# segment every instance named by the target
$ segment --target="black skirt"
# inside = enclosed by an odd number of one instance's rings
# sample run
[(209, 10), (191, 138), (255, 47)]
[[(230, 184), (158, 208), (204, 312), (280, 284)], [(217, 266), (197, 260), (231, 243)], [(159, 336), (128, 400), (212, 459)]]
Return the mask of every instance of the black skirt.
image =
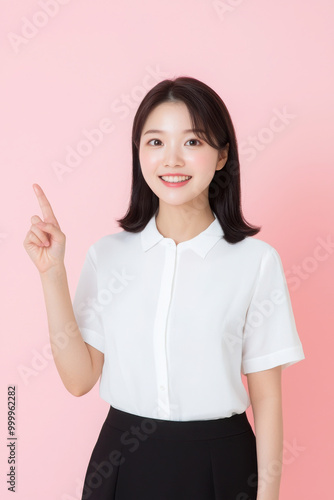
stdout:
[(258, 483), (256, 439), (245, 412), (230, 417), (211, 420), (176, 421), (148, 418), (121, 411), (111, 406), (91, 455), (85, 477), (81, 500), (256, 500)]

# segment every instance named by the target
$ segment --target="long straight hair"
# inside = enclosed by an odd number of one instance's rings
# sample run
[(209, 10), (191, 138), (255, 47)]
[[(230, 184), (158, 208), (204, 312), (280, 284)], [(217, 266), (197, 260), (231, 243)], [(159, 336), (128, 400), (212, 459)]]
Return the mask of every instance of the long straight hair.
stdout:
[(126, 215), (120, 219), (116, 219), (122, 229), (131, 232), (138, 232), (143, 230), (153, 215), (156, 215), (159, 207), (159, 199), (146, 182), (142, 174), (139, 158), (139, 146), (143, 127), (151, 111), (160, 104), (166, 102), (182, 102), (186, 104), (192, 121), (193, 128), (204, 130), (204, 133), (196, 132), (197, 136), (204, 140), (212, 147), (220, 151), (229, 144), (228, 157), (227, 161), (221, 170), (216, 171), (209, 186), (208, 198), (211, 209), (215, 214), (223, 230), (225, 240), (230, 243), (236, 243), (248, 236), (252, 236), (258, 233), (262, 227), (250, 225), (243, 217), (241, 205), (240, 169), (235, 130), (229, 113), (224, 103), (218, 94), (208, 86), (197, 79), (185, 76), (173, 79), (167, 79), (160, 82), (147, 93), (140, 104), (134, 118), (132, 132), (132, 175), (131, 198)]

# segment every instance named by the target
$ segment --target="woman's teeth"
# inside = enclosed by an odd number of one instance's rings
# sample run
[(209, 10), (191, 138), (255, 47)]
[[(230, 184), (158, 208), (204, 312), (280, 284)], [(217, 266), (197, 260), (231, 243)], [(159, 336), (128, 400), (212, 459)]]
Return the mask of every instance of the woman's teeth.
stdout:
[(191, 176), (161, 176), (162, 179), (167, 182), (177, 183), (178, 182), (183, 182), (191, 178)]

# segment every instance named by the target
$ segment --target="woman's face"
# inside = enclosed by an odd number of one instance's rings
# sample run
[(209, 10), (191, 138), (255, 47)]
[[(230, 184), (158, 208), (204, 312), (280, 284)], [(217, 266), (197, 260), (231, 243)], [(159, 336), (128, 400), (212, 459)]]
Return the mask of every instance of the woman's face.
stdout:
[[(201, 139), (192, 130), (191, 118), (187, 106), (182, 102), (166, 102), (157, 106), (149, 115), (143, 127), (139, 148), (139, 157), (142, 173), (145, 180), (154, 193), (167, 204), (178, 205), (189, 203), (196, 200), (203, 201), (203, 196), (208, 197), (208, 188), (216, 170), (220, 170), (225, 165), (228, 155), (228, 147), (222, 151), (220, 157), (218, 151)], [(171, 183), (163, 181), (160, 176), (175, 176), (175, 174), (182, 176), (191, 176), (190, 180), (179, 183)], [(178, 179), (177, 175), (174, 179)]]

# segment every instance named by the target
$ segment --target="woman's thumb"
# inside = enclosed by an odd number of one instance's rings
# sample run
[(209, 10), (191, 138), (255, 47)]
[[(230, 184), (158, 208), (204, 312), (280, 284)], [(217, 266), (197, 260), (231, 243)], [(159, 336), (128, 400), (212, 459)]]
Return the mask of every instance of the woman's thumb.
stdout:
[(63, 238), (63, 234), (60, 229), (56, 227), (53, 223), (48, 223), (41, 221), (42, 222), (37, 222), (36, 225), (45, 232), (51, 235), (56, 241), (61, 242)]
[(31, 222), (34, 223), (43, 222), (41, 218), (39, 216), (35, 215), (31, 217)]

